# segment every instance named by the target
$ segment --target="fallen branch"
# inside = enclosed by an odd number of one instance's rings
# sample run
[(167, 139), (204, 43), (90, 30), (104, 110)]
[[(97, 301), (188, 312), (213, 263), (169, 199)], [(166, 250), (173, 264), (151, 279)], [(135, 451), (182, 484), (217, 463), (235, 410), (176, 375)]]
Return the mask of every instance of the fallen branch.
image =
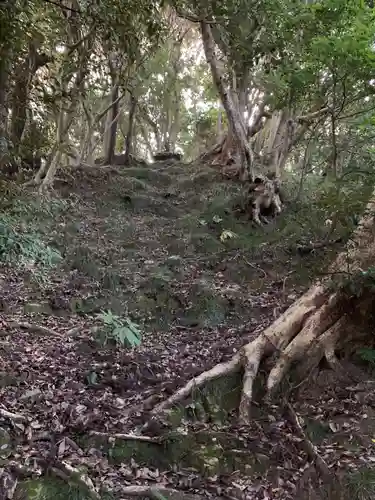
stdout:
[(130, 434), (114, 433), (114, 434), (96, 431), (89, 431), (89, 435), (95, 436), (104, 437), (115, 440), (115, 439), (133, 441), (137, 441), (156, 444), (161, 444), (161, 441), (159, 437), (153, 437), (141, 435)]
[(8, 411), (2, 408), (0, 408), (0, 416), (6, 418), (8, 418), (14, 421), (18, 421), (23, 422), (27, 421), (27, 418), (24, 416), (20, 414), (16, 414)]
[(301, 245), (297, 246), (297, 252), (301, 255), (305, 255), (310, 253), (314, 251), (315, 250), (329, 246), (331, 246), (342, 242), (342, 238), (337, 238), (337, 239), (325, 241), (323, 241), (307, 244), (309, 245)]
[(101, 497), (98, 492), (97, 492), (93, 483), (89, 476), (83, 473), (77, 469), (68, 464), (64, 462), (55, 461), (52, 467), (48, 467), (48, 470), (54, 474), (57, 477), (67, 482), (73, 482), (78, 485), (88, 490), (91, 496), (96, 500), (101, 500)]
[(334, 475), (329, 468), (328, 465), (318, 452), (317, 449), (306, 435), (293, 408), (290, 403), (286, 403), (285, 408), (287, 417), (294, 427), (298, 436), (301, 440), (304, 450), (308, 457), (315, 465), (318, 471), (321, 475), (324, 480), (332, 482)]
[(170, 500), (198, 500), (202, 498), (200, 495), (186, 493), (172, 488), (168, 488), (163, 486), (149, 486), (135, 485), (133, 486), (125, 486), (121, 487), (121, 494), (126, 496), (141, 497), (149, 497), (161, 500), (163, 496)]
[(17, 328), (29, 331), (35, 333), (48, 336), (53, 336), (62, 337), (62, 335), (49, 328), (42, 326), (25, 322), (17, 323), (19, 322), (12, 322), (8, 324), (9, 328)]

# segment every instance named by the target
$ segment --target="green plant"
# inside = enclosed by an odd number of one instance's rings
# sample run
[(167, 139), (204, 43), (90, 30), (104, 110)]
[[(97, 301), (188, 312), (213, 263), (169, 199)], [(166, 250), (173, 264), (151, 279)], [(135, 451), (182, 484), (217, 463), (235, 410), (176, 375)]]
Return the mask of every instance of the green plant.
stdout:
[(5, 215), (0, 215), (0, 261), (13, 264), (21, 268), (26, 268), (38, 266), (45, 268), (50, 268), (59, 262), (62, 257), (59, 251), (51, 247), (42, 241), (41, 237), (35, 231), (26, 232), (21, 228), (16, 219)]
[(367, 348), (362, 348), (357, 351), (357, 353), (362, 360), (369, 363), (370, 364), (374, 367), (375, 367), (375, 349)]
[(98, 331), (99, 339), (104, 346), (111, 340), (122, 346), (135, 347), (140, 345), (142, 334), (137, 324), (133, 323), (128, 317), (122, 318), (111, 311), (109, 310), (103, 311), (97, 315), (98, 319), (103, 323), (103, 327)]
[(369, 467), (365, 467), (361, 469), (350, 474), (347, 479), (347, 498), (351, 498), (357, 500), (365, 500), (374, 498), (375, 494), (375, 472), (373, 468)]

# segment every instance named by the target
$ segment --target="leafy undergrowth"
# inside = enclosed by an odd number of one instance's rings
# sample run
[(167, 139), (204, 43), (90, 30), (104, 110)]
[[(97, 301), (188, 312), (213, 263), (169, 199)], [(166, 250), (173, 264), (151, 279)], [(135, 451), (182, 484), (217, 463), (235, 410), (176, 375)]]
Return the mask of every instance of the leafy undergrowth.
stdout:
[[(111, 168), (83, 168), (67, 174), (58, 181), (55, 201), (42, 201), (14, 187), (4, 208), (2, 245), (0, 359), (0, 463), (6, 467), (1, 474), (8, 496), (14, 488), (13, 498), (121, 498), (156, 495), (146, 488), (158, 486), (164, 498), (179, 495), (242, 498), (304, 498), (301, 491), (319, 490), (298, 436), (279, 406), (269, 407), (254, 403), (254, 420), (250, 429), (236, 428), (234, 409), (238, 404), (239, 380), (226, 380), (193, 397), (186, 407), (176, 409), (171, 423), (138, 441), (128, 436), (150, 420), (150, 410), (192, 377), (228, 358), (291, 304), (332, 258), (340, 243), (305, 254), (298, 252), (299, 246), (328, 236), (324, 220), (331, 215), (323, 199), (290, 202), (284, 214), (265, 230), (255, 229), (248, 221), (234, 218), (229, 208), (240, 192), (240, 186), (221, 180), (215, 171), (195, 166), (162, 163), (152, 167), (136, 166), (123, 170)], [(343, 471), (343, 483), (361, 492), (353, 498), (373, 498), (373, 479), (364, 484), (365, 471), (359, 469), (373, 460), (371, 401), (358, 397), (358, 390), (339, 386), (324, 373), (320, 388), (301, 387), (292, 405), (303, 417), (310, 437), (333, 470)], [(118, 338), (123, 341), (131, 327), (134, 345), (141, 336), (141, 345), (130, 348), (101, 340), (103, 313), (115, 320)], [(337, 236), (346, 235), (345, 214), (338, 209)], [(82, 482), (76, 475), (83, 470), (90, 479)]]

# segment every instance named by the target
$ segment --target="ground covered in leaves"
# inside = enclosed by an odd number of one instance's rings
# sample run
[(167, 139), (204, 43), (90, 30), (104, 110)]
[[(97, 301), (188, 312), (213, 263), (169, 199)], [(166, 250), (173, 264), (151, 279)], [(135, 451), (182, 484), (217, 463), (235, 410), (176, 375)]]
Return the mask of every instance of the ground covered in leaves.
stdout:
[[(134, 437), (150, 419), (150, 410), (192, 377), (228, 358), (285, 310), (323, 269), (338, 249), (334, 245), (306, 254), (297, 250), (324, 228), (322, 214), (317, 213), (315, 222), (311, 220), (311, 208), (290, 201), (284, 214), (264, 230), (256, 229), (246, 220), (236, 219), (230, 209), (241, 191), (238, 184), (222, 180), (215, 170), (176, 163), (157, 163), (151, 166), (134, 165), (128, 169), (87, 167), (61, 173), (53, 200), (44, 200), (9, 185), (1, 222), (0, 254), (2, 258), (0, 302), (0, 498), (36, 499), (63, 498), (127, 498), (131, 496), (151, 496), (199, 498), (325, 498), (296, 431), (280, 404), (263, 406), (260, 395), (253, 408), (254, 418), (250, 429), (237, 428), (236, 417), (240, 380), (219, 381), (204, 394), (195, 394), (186, 407), (174, 410), (174, 423), (149, 430), (142, 438)], [(373, 498), (374, 475), (361, 467), (375, 461), (373, 438), (375, 416), (369, 388), (344, 386), (323, 370), (312, 385), (310, 380), (294, 391), (291, 400), (306, 432), (333, 471), (342, 470), (347, 493), (352, 498)], [(98, 315), (103, 309), (137, 324), (142, 332), (142, 345), (132, 349), (101, 341), (103, 325)]]

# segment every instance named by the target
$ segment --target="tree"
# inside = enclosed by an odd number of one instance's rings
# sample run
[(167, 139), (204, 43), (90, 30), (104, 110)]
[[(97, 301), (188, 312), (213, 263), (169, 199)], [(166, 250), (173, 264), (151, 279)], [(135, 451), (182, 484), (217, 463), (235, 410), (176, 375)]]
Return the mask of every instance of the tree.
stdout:
[[(128, 4), (125, 10), (115, 2), (108, 1), (95, 7), (94, 12), (91, 7), (78, 0), (71, 3), (69, 7), (52, 3), (48, 4), (55, 27), (50, 31), (57, 34), (48, 41), (53, 47), (51, 58), (54, 62), (48, 70), (50, 74), (46, 80), (54, 83), (46, 85), (44, 92), (44, 104), (50, 116), (54, 116), (55, 140), (47, 161), (33, 179), (33, 184), (40, 185), (42, 190), (52, 188), (55, 175), (65, 154), (78, 156), (70, 150), (77, 150), (77, 144), (72, 145), (70, 136), (74, 120), (87, 92), (88, 82), (95, 80), (92, 73), (96, 71), (96, 64), (101, 64), (104, 58), (110, 62), (109, 74), (112, 78), (111, 91), (112, 100), (107, 112), (111, 118), (109, 139), (106, 153), (107, 159), (111, 159), (115, 147), (120, 98), (126, 91), (129, 77), (157, 46), (159, 36), (163, 31), (158, 3)], [(15, 136), (19, 137), (21, 129), (17, 111), (13, 129)], [(83, 154), (91, 154), (92, 146), (87, 145), (88, 133), (84, 139), (85, 145), (80, 148)], [(98, 121), (93, 118), (87, 128), (89, 132)], [(109, 30), (113, 37), (108, 37), (108, 26), (117, 26), (117, 31)], [(32, 5), (35, 10), (41, 4), (36, 0)], [(131, 36), (120, 36), (124, 29)], [(19, 89), (22, 82), (18, 81), (14, 89)], [(88, 116), (88, 106), (81, 119)], [(18, 106), (22, 105), (22, 99), (16, 101)]]
[[(360, 89), (368, 88), (372, 63), (371, 51), (368, 43), (372, 36), (372, 11), (366, 6), (353, 2), (329, 1), (322, 3), (263, 2), (254, 6), (252, 18), (246, 15), (247, 5), (218, 4), (206, 6), (197, 5), (194, 12), (187, 5), (184, 11), (179, 3), (177, 9), (181, 16), (200, 23), (204, 48), (214, 81), (226, 112), (229, 125), (228, 136), (221, 139), (219, 144), (212, 149), (211, 156), (221, 155), (224, 160), (239, 153), (241, 157), (241, 176), (244, 177), (254, 162), (279, 173), (285, 164), (292, 150), (314, 124), (329, 118), (332, 126), (351, 101), (348, 92), (354, 94)], [(348, 43), (355, 33), (355, 42), (351, 48)], [(295, 40), (296, 32), (300, 43), (296, 46)], [(356, 83), (357, 73), (350, 68), (358, 68), (358, 78)], [(333, 23), (333, 15), (338, 16)]]
[(125, 140), (125, 159), (124, 161), (125, 165), (129, 165), (132, 152), (133, 139), (134, 131), (135, 117), (137, 104), (137, 100), (134, 94), (130, 94), (129, 112), (128, 125), (128, 129), (127, 134)]

